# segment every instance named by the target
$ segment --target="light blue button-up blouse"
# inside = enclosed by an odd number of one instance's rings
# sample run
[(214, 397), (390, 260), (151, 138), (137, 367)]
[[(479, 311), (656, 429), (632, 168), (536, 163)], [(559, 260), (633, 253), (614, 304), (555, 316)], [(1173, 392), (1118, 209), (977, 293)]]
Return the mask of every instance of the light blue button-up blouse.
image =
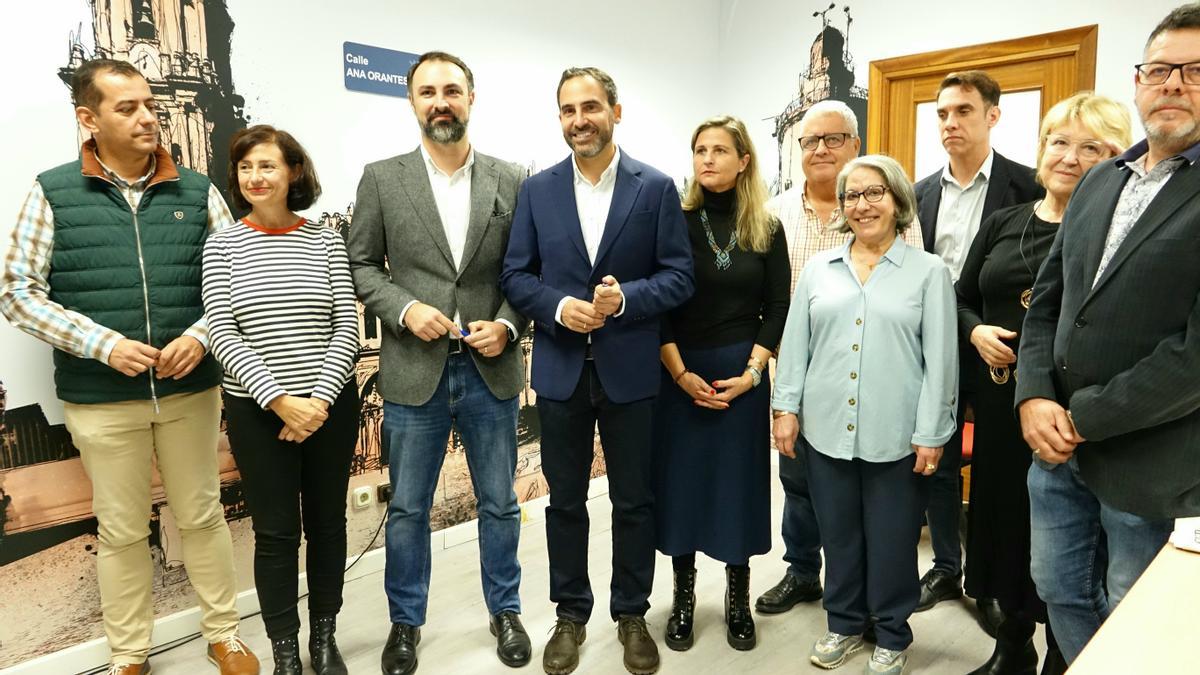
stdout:
[(883, 462), (895, 461), (913, 453), (912, 446), (942, 447), (954, 433), (958, 371), (956, 306), (949, 268), (937, 256), (909, 246), (898, 236), (863, 285), (855, 274), (850, 255), (850, 243), (815, 255), (806, 265), (796, 285), (780, 349), (771, 408), (798, 414), (803, 436), (818, 451), (833, 458)]

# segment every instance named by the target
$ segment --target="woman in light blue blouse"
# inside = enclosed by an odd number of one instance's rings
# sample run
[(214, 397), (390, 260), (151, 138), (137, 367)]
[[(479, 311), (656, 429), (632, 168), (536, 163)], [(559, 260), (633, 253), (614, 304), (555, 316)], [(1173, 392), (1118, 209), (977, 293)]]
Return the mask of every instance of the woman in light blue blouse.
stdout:
[(776, 446), (784, 456), (807, 452), (811, 489), (827, 564), (824, 601), (829, 631), (814, 644), (809, 659), (822, 668), (835, 668), (863, 646), (862, 635), (869, 617), (876, 617), (877, 646), (864, 672), (897, 675), (903, 671), (913, 635), (907, 621), (919, 600), (917, 549), (928, 477), (935, 472), (945, 443), (954, 432), (957, 380), (956, 305), (949, 271), (938, 257), (907, 245), (900, 235), (915, 219), (916, 198), (902, 168), (887, 156), (873, 155), (851, 160), (839, 174), (837, 186), (846, 229), (855, 235), (847, 245), (813, 256), (797, 282), (783, 336), (772, 403)]

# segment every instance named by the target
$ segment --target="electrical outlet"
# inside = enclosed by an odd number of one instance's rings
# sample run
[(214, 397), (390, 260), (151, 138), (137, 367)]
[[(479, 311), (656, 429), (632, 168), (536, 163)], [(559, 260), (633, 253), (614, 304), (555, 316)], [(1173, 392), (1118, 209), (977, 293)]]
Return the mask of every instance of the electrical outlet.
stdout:
[(381, 482), (376, 487), (376, 495), (379, 503), (386, 504), (390, 503), (393, 494), (391, 482)]
[(362, 509), (368, 507), (372, 502), (372, 489), (368, 486), (362, 486), (354, 489), (352, 493), (352, 503), (355, 509)]

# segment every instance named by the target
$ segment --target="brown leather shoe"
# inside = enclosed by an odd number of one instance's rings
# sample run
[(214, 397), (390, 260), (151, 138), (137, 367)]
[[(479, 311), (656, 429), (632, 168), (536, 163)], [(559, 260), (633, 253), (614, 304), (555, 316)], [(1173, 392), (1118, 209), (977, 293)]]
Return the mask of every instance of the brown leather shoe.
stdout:
[(579, 661), (579, 645), (586, 639), (586, 631), (585, 624), (572, 621), (568, 619), (558, 618), (551, 638), (544, 649), (543, 658), (544, 671), (549, 675), (566, 675), (574, 671)]
[(659, 665), (659, 656), (656, 644), (649, 633), (644, 617), (628, 615), (623, 615), (618, 618), (618, 639), (624, 647), (624, 655), (623, 660), (625, 668), (634, 675), (651, 675), (657, 672)]
[(121, 664), (114, 663), (110, 665), (108, 670), (103, 675), (150, 675), (151, 671), (151, 667), (148, 660), (138, 664), (125, 663)]
[(221, 675), (259, 675), (260, 669), (260, 664), (257, 658), (240, 638), (236, 636), (231, 636), (214, 643), (210, 643), (207, 650), (208, 660), (219, 668)]

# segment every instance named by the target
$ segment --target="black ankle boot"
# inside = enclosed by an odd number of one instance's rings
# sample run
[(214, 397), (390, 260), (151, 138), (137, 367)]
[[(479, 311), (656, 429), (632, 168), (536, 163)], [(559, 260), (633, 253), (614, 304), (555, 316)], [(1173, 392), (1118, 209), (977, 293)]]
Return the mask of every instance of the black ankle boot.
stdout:
[(1037, 675), (1038, 655), (1032, 641), (1035, 626), (1033, 621), (1017, 616), (1006, 614), (997, 631), (996, 643), (992, 657), (983, 665), (968, 675)]
[(671, 613), (666, 626), (665, 642), (670, 649), (677, 651), (685, 651), (693, 646), (694, 638), (693, 628), (694, 624), (695, 595), (694, 591), (696, 575), (696, 570), (693, 568), (674, 571), (674, 591)]
[(756, 646), (756, 630), (750, 609), (749, 592), (749, 583), (750, 571), (748, 566), (730, 566), (726, 568), (727, 574), (727, 589), (725, 607), (725, 618), (727, 625), (727, 641), (735, 650), (750, 650)]
[(273, 675), (302, 675), (303, 668), (300, 656), (298, 636), (294, 635), (285, 638), (271, 641), (274, 666)]
[(309, 649), (312, 667), (317, 675), (348, 675), (348, 670), (336, 644), (334, 636), (336, 625), (336, 619), (333, 615), (324, 617), (313, 617), (310, 621), (310, 630)]

